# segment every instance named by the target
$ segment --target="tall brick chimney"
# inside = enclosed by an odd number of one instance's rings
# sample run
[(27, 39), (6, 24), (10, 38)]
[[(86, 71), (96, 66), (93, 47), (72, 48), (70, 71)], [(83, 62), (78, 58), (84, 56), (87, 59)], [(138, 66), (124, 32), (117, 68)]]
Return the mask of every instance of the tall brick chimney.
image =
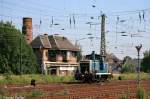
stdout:
[(30, 44), (31, 43), (33, 38), (32, 25), (32, 18), (26, 17), (24, 17), (23, 20), (22, 33), (25, 37), (28, 44)]

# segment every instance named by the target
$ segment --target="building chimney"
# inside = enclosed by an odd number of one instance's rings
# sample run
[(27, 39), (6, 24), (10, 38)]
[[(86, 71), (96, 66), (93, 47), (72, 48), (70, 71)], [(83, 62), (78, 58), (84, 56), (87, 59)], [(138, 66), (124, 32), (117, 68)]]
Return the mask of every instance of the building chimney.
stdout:
[(30, 44), (31, 43), (33, 38), (32, 25), (32, 18), (26, 17), (24, 17), (23, 20), (22, 33), (25, 37), (27, 43)]

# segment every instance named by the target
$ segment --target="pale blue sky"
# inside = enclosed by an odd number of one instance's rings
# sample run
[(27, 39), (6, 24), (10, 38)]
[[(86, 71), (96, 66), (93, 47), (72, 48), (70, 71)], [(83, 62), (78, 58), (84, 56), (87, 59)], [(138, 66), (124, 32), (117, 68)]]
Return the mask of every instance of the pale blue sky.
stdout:
[[(150, 10), (149, 8), (150, 0), (0, 0), (0, 20), (12, 21), (17, 28), (21, 29), (22, 25), (22, 17), (33, 17), (33, 27), (34, 37), (45, 33), (52, 34), (59, 34), (68, 37), (73, 43), (77, 40), (82, 46), (83, 54), (89, 54), (93, 49), (99, 54), (100, 43), (99, 45), (100, 40), (95, 38), (91, 40), (87, 39), (80, 40), (78, 39), (84, 38), (88, 38), (88, 33), (91, 33), (93, 37), (100, 37), (100, 17), (101, 11), (107, 15), (106, 24), (106, 31), (110, 31), (106, 34), (107, 50), (108, 53), (113, 53), (120, 58), (124, 57), (124, 56), (128, 55), (132, 57), (137, 57), (135, 47), (134, 45), (143, 44), (142, 53), (146, 50), (150, 49), (150, 28), (149, 30), (150, 24)], [(53, 22), (59, 24), (58, 26), (54, 26), (50, 27), (52, 16), (53, 18)], [(125, 20), (125, 22), (121, 22), (116, 25), (117, 17), (119, 17), (119, 20)], [(88, 22), (92, 22), (98, 25), (92, 25), (90, 29), (90, 24), (85, 24)], [(118, 33), (125, 30), (126, 34), (116, 33), (116, 29)], [(69, 21), (71, 17), (72, 22), (71, 27)], [(74, 29), (73, 16), (75, 20), (75, 27)], [(140, 22), (139, 14), (142, 16), (141, 21)], [(136, 35), (136, 37), (131, 37), (131, 35)], [(122, 35), (129, 35), (127, 36), (120, 36)], [(93, 4), (96, 7), (92, 7)], [(144, 14), (144, 20), (143, 17), (143, 12)], [(39, 23), (41, 19), (41, 24)], [(116, 28), (117, 25), (117, 29)]]

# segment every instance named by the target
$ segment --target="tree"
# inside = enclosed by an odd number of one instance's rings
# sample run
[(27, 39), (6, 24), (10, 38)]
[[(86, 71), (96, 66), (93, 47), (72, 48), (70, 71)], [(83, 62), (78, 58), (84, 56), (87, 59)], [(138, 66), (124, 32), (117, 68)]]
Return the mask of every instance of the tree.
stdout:
[(144, 57), (141, 63), (141, 70), (145, 72), (150, 72), (150, 50), (145, 52), (144, 53)]
[(126, 61), (131, 60), (133, 59), (129, 56), (125, 56), (123, 60), (123, 64), (125, 64)]
[(20, 73), (24, 74), (29, 73), (35, 73), (39, 72), (39, 66), (37, 65), (36, 58), (34, 54), (30, 45), (26, 43), (26, 42), (23, 35), (21, 35), (21, 32), (17, 29), (9, 22), (2, 22), (1, 20), (0, 25), (0, 73), (6, 73), (10, 72), (14, 74), (20, 74)]
[(127, 56), (125, 57), (124, 57), (123, 61), (123, 65), (122, 72), (135, 72), (136, 68), (135, 70), (135, 66), (131, 57)]

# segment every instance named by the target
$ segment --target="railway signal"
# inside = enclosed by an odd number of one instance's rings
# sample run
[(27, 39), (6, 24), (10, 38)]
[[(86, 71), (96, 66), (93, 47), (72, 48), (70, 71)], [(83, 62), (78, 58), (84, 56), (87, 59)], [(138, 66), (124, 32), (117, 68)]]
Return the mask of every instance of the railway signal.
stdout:
[(140, 51), (142, 47), (142, 44), (139, 45), (134, 47), (137, 49), (138, 55), (138, 64), (137, 71), (138, 73), (137, 80), (138, 88), (140, 84)]

